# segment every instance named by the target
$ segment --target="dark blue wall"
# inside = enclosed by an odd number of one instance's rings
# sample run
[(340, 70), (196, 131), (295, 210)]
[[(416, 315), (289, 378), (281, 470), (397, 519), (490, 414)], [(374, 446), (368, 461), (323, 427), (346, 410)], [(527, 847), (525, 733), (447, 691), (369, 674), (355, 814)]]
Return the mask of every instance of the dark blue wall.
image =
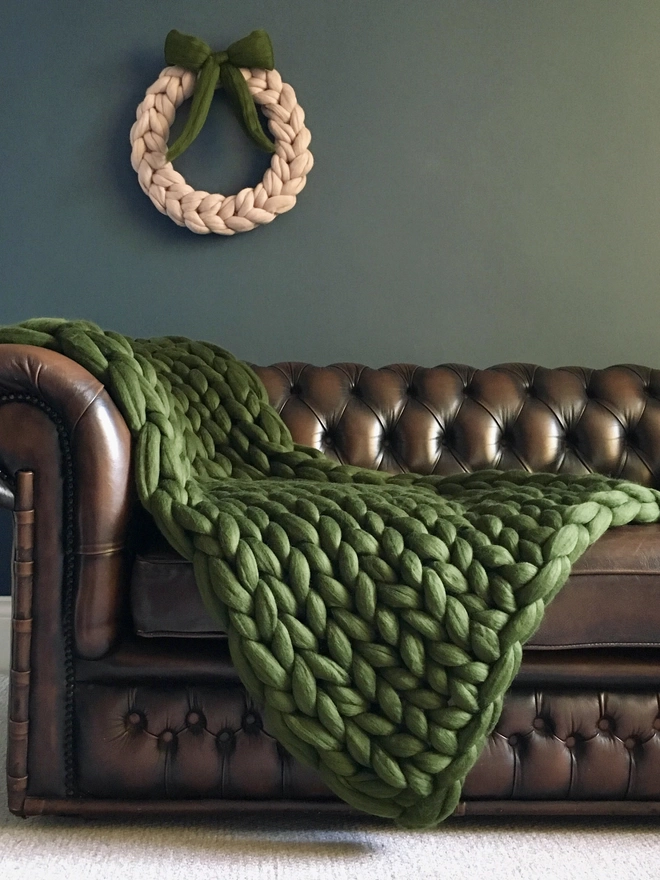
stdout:
[[(660, 6), (653, 0), (413, 0), (290, 0), (286, 2), (90, 0), (4, 0), (0, 41), (3, 59), (0, 234), (3, 261), (2, 324), (44, 314), (85, 317), (132, 335), (177, 333), (213, 339), (245, 358), (264, 363), (279, 359), (360, 360), (375, 365), (397, 360), (427, 363), (456, 360), (483, 366), (506, 359), (600, 366), (621, 360), (658, 364), (656, 340), (660, 314)], [(229, 239), (195, 236), (158, 214), (139, 188), (129, 162), (128, 134), (136, 105), (163, 65), (162, 44), (170, 27), (200, 35), (218, 48), (260, 26), (272, 34), (278, 69), (295, 88), (307, 114), (316, 165), (295, 209), (266, 228)], [(199, 188), (230, 192), (258, 181), (267, 162), (246, 140), (218, 95), (207, 131), (177, 166)]]

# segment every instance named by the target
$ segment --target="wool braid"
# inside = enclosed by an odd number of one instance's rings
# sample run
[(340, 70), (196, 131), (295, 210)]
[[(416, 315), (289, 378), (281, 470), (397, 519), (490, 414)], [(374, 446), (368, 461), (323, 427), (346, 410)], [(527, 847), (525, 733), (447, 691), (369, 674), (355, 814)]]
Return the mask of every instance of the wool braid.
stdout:
[(166, 214), (177, 224), (199, 234), (217, 233), (224, 236), (249, 231), (260, 225), (270, 223), (277, 216), (294, 208), (298, 193), (305, 187), (307, 175), (313, 166), (313, 157), (308, 148), (311, 140), (310, 130), (305, 126), (305, 115), (291, 86), (283, 82), (277, 70), (240, 68), (256, 103), (260, 105), (277, 147), (262, 181), (255, 186), (242, 189), (238, 194), (226, 196), (193, 189), (166, 158), (169, 133), (178, 108), (194, 91), (197, 75), (181, 67), (166, 67), (147, 91), (136, 112), (136, 119), (130, 133), (132, 167), (137, 173), (140, 186), (160, 212)]
[(267, 729), (296, 757), (316, 768), (329, 787), (350, 804), (408, 827), (433, 827), (456, 808), (463, 782), (500, 715), (503, 697), (521, 664), (522, 646), (538, 628), (545, 608), (568, 578), (572, 564), (608, 527), (660, 519), (658, 491), (594, 474), (584, 477), (490, 471), (446, 477), (388, 474), (336, 463), (316, 450), (294, 444), (253, 371), (220, 347), (176, 337), (135, 341), (88, 323), (39, 319), (0, 330), (0, 342), (18, 342), (51, 348), (77, 360), (105, 384), (127, 422), (135, 442), (135, 467), (138, 495), (172, 545), (193, 564), (200, 595), (228, 632), (232, 659), (247, 690), (264, 705)]

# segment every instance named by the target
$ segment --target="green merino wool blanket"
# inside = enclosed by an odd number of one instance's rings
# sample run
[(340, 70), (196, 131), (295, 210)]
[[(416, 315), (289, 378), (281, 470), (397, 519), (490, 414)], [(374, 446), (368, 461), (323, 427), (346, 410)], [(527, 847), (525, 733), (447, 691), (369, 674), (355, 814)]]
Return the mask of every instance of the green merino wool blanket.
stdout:
[(38, 319), (0, 329), (0, 343), (24, 343), (56, 350), (82, 364), (106, 386), (132, 432), (138, 496), (172, 546), (194, 565), (197, 585), (207, 606), (227, 630), (232, 659), (246, 688), (264, 707), (266, 727), (295, 757), (316, 768), (329, 787), (354, 807), (410, 827), (433, 827), (454, 811), (464, 780), (500, 715), (503, 698), (520, 665), (523, 645), (538, 628), (546, 607), (568, 578), (572, 563), (610, 526), (659, 520), (659, 491), (597, 475), (585, 477), (489, 471), (447, 477), (388, 474), (336, 463), (316, 450), (294, 444), (286, 426), (268, 402), (264, 387), (249, 367), (218, 346), (179, 337), (132, 339), (82, 321)]

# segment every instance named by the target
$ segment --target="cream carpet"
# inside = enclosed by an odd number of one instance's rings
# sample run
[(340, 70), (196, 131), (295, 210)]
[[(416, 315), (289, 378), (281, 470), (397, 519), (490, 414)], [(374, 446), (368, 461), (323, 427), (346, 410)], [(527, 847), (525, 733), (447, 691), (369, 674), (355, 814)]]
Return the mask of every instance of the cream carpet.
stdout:
[[(380, 820), (311, 815), (295, 817), (271, 815), (229, 821), (208, 819), (166, 820), (151, 819), (89, 820), (42, 817), (22, 820), (7, 812), (4, 773), (0, 793), (0, 879), (45, 880), (134, 877), (138, 880), (210, 880), (299, 880), (428, 880), (546, 880), (640, 880), (659, 875), (660, 861), (660, 822), (656, 820), (454, 820), (435, 832), (413, 833), (399, 830)], [(5, 717), (7, 676), (0, 677), (0, 706)], [(2, 720), (1, 752), (4, 771), (5, 724)]]

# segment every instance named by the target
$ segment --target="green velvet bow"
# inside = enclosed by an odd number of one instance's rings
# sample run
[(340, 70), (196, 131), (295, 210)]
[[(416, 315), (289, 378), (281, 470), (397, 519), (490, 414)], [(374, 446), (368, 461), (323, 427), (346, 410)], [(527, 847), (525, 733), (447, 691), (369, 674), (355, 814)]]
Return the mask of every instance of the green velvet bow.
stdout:
[(165, 43), (165, 57), (168, 65), (181, 66), (198, 73), (191, 109), (184, 130), (167, 152), (167, 160), (172, 161), (183, 153), (192, 143), (204, 125), (218, 80), (225, 89), (233, 109), (246, 132), (259, 147), (269, 152), (275, 152), (275, 145), (265, 134), (261, 126), (253, 99), (239, 67), (274, 69), (273, 50), (269, 35), (259, 28), (246, 37), (231, 44), (226, 51), (213, 52), (208, 44), (196, 37), (172, 30), (168, 33)]

